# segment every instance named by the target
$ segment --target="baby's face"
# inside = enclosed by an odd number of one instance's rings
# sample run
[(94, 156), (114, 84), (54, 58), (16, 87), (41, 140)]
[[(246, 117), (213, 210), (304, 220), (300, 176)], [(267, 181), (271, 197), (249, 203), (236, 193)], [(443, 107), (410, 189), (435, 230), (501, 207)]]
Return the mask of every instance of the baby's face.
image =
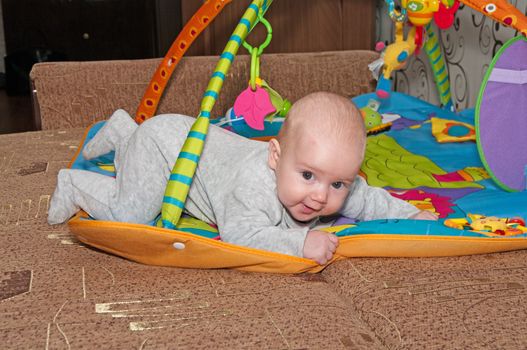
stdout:
[(362, 150), (349, 142), (343, 143), (328, 139), (323, 140), (305, 135), (284, 149), (275, 165), (270, 161), (269, 165), (275, 172), (277, 184), (277, 192), (279, 200), (293, 218), (298, 221), (309, 221), (320, 216), (326, 216), (336, 213), (342, 206), (349, 193), (350, 188), (360, 168), (362, 158), (361, 154)]

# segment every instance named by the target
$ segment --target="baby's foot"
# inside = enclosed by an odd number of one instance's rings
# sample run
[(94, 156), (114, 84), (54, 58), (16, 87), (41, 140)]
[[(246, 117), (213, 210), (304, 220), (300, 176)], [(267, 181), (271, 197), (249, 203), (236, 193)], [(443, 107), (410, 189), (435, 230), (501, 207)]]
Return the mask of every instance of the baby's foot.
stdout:
[(125, 142), (131, 136), (138, 126), (126, 111), (118, 109), (90, 141), (85, 146), (82, 153), (85, 159), (92, 159), (107, 153), (116, 149), (118, 144), (124, 141)]
[(63, 223), (73, 216), (80, 209), (73, 201), (74, 195), (71, 182), (68, 173), (69, 169), (64, 169), (59, 172), (57, 186), (51, 199), (48, 211), (48, 223), (51, 225)]

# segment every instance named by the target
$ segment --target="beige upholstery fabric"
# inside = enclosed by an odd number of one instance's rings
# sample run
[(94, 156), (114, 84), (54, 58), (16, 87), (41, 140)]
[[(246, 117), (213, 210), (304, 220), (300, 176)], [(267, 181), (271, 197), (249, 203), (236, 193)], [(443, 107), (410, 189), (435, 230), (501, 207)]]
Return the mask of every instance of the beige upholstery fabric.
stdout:
[[(41, 116), (42, 129), (70, 128), (87, 126), (96, 121), (106, 119), (118, 108), (122, 108), (134, 115), (153, 74), (162, 59), (151, 59), (147, 60), (55, 63), (41, 63), (34, 66), (31, 75)], [(373, 81), (367, 65), (378, 56), (375, 52), (365, 51), (341, 51), (321, 53), (274, 54), (261, 56), (261, 77), (286, 98), (293, 102), (308, 93), (321, 90), (337, 92), (347, 96), (353, 96), (370, 91), (373, 87)], [(201, 100), (219, 57), (193, 57), (182, 59), (170, 80), (157, 113), (176, 113), (197, 116)], [(250, 58), (242, 55), (236, 58), (222, 89), (219, 100), (213, 111), (213, 116), (223, 115), (227, 109), (231, 107), (237, 95), (248, 86)]]
[[(140, 265), (82, 245), (69, 233), (66, 225), (51, 227), (46, 224), (46, 211), (59, 169), (67, 166), (83, 133), (83, 128), (68, 129), (73, 124), (90, 122), (85, 118), (71, 118), (77, 113), (70, 109), (63, 123), (50, 107), (49, 101), (65, 107), (75, 94), (56, 83), (60, 76), (49, 76), (78, 67), (92, 66), (92, 75), (102, 70), (94, 63), (40, 65), (37, 81), (48, 75), (51, 82), (40, 80), (39, 95), (49, 97), (43, 105), (45, 125), (58, 129), (0, 136), (0, 337), (3, 349), (362, 349), (527, 349), (527, 295), (527, 251), (467, 257), (416, 259), (350, 259), (338, 262), (318, 274), (297, 276), (248, 273), (228, 270), (189, 270)], [(65, 86), (84, 86), (79, 82), (70, 82), (75, 74), (69, 73), (62, 77)], [(103, 106), (110, 111), (115, 100), (109, 99), (90, 106)], [(54, 86), (56, 95), (42, 89)]]
[(189, 270), (141, 265), (82, 245), (69, 233), (66, 225), (48, 226), (45, 220), (49, 196), (53, 191), (58, 170), (68, 164), (83, 133), (82, 128), (17, 134), (0, 135), (0, 280), (0, 338), (4, 349), (335, 349), (527, 349), (527, 297), (525, 292), (527, 281), (527, 251), (453, 258), (415, 259), (351, 259), (335, 263), (319, 274), (294, 276), (249, 273), (227, 270)]

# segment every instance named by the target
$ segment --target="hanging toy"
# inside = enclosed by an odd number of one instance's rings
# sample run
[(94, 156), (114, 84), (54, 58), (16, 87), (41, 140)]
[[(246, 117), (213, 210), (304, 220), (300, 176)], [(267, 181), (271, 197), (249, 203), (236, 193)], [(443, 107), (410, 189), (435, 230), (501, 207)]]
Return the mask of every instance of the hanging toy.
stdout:
[(267, 118), (269, 121), (273, 121), (273, 118), (277, 116), (285, 118), (288, 112), (291, 107), (291, 103), (289, 100), (282, 98), (280, 94), (269, 86), (269, 84), (265, 80), (257, 78), (256, 82), (261, 85), (264, 90), (268, 93), (271, 100), (272, 105), (275, 107), (276, 111), (274, 114), (268, 116)]
[(415, 40), (416, 27), (415, 26), (410, 29), (406, 39), (404, 39), (403, 26), (403, 22), (395, 22), (396, 33), (395, 34), (395, 42), (387, 46), (382, 54), (382, 58), (384, 62), (382, 74), (379, 77), (376, 92), (377, 96), (382, 99), (385, 99), (389, 97), (391, 92), (391, 76), (393, 72), (404, 67), (408, 59), (414, 52), (416, 47)]
[[(395, 42), (387, 46), (382, 53), (380, 58), (370, 64), (370, 69), (378, 80), (376, 91), (377, 96), (382, 99), (389, 98), (391, 90), (391, 77), (394, 71), (404, 68), (409, 57), (414, 54), (418, 54), (424, 44), (428, 57), (434, 56), (433, 65), (435, 69), (436, 82), (440, 87), (442, 104), (448, 109), (452, 109), (452, 105), (447, 70), (443, 68), (445, 63), (437, 44), (437, 40), (430, 27), (433, 18), (440, 28), (448, 27), (453, 23), (455, 13), (459, 6), (459, 0), (401, 0), (401, 9), (397, 11), (394, 0), (386, 0), (389, 7), (389, 16), (395, 23)], [(411, 26), (406, 38), (404, 38), (404, 24), (406, 17)], [(382, 67), (382, 74), (377, 73)], [(429, 37), (425, 44), (425, 36)], [(440, 73), (446, 77), (441, 76), (437, 79)]]
[(418, 56), (425, 40), (425, 33), (424, 29), (433, 19), (440, 29), (447, 29), (453, 22), (455, 13), (459, 5), (459, 0), (402, 0), (401, 5), (406, 11), (408, 20), (412, 25), (416, 27), (415, 44), (416, 44), (415, 53)]
[(247, 124), (254, 129), (259, 130), (264, 130), (264, 120), (266, 116), (275, 112), (276, 110), (272, 104), (268, 93), (260, 86), (256, 86), (254, 90), (250, 87), (243, 91), (237, 98), (234, 104), (234, 113), (239, 116), (243, 116)]
[(440, 2), (439, 0), (401, 0), (401, 6), (406, 9), (408, 19), (410, 23), (417, 27), (423, 27), (432, 21), (434, 14), (439, 10)]
[(439, 6), (439, 10), (434, 14), (434, 21), (438, 27), (440, 29), (444, 30), (449, 28), (453, 23), (455, 18), (455, 14), (459, 8), (460, 4), (459, 0), (450, 0), (447, 2), (441, 2)]
[(290, 102), (284, 99), (263, 80), (260, 77), (260, 57), (264, 50), (269, 44), (272, 38), (272, 28), (269, 22), (263, 16), (259, 15), (259, 21), (264, 24), (268, 32), (266, 39), (263, 44), (257, 48), (252, 46), (245, 41), (243, 42), (243, 46), (248, 50), (251, 55), (251, 66), (249, 86), (236, 98), (233, 109), (235, 116), (243, 118), (248, 126), (256, 130), (264, 130), (265, 126), (264, 122), (267, 118), (271, 120), (274, 116), (279, 115), (285, 117), (291, 105)]
[(435, 13), (439, 10), (440, 2), (439, 0), (401, 0), (401, 6), (406, 9), (408, 20), (416, 29), (415, 40), (415, 54), (419, 56), (419, 54), (424, 42), (424, 26), (428, 25), (432, 20)]

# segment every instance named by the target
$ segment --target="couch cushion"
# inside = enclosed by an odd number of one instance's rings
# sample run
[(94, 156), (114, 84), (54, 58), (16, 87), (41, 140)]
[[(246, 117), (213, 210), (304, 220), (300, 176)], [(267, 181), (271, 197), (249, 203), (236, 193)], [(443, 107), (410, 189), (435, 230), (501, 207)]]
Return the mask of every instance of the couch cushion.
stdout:
[[(144, 59), (146, 60), (38, 63), (31, 70), (31, 79), (36, 91), (34, 95), (37, 103), (37, 124), (41, 121), (42, 129), (51, 129), (85, 127), (96, 121), (106, 119), (118, 108), (122, 108), (134, 115), (153, 74), (162, 59)], [(283, 96), (293, 102), (308, 93), (322, 90), (334, 92), (351, 97), (374, 90), (373, 80), (366, 65), (378, 57), (376, 52), (355, 50), (317, 53), (271, 54), (261, 56), (261, 77)], [(194, 116), (198, 114), (201, 101), (211, 75), (218, 61), (218, 56), (208, 57), (184, 57), (176, 69), (159, 106), (158, 113), (178, 113)], [(249, 80), (250, 58), (246, 55), (239, 55), (234, 62), (211, 116), (223, 115), (234, 102), (236, 96), (246, 88)]]
[(375, 335), (388, 349), (527, 349), (526, 325), (527, 311), (527, 297), (525, 291), (527, 284), (526, 250), (505, 253), (443, 258), (416, 258), (404, 259), (386, 258), (350, 259), (330, 265), (322, 274), (327, 282), (336, 288), (353, 312)]

